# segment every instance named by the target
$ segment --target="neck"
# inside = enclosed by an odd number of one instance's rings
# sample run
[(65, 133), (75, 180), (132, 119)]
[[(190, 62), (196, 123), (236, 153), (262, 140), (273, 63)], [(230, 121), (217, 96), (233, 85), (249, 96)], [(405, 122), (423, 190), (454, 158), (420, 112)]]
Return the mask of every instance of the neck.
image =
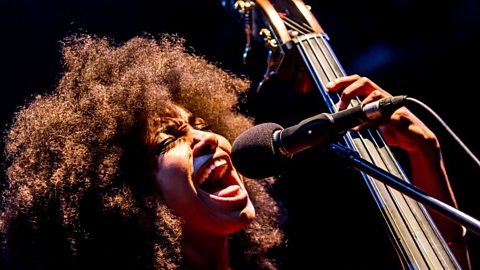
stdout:
[(186, 269), (209, 269), (224, 270), (229, 269), (229, 256), (228, 235), (219, 235), (201, 232), (184, 227), (183, 230), (183, 243), (184, 261)]

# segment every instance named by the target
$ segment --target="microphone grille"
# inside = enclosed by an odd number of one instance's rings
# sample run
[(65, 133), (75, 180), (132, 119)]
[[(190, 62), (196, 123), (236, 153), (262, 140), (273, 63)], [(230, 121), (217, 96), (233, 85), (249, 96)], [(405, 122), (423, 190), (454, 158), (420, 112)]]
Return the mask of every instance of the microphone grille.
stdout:
[(281, 164), (283, 159), (276, 155), (273, 143), (273, 133), (277, 130), (282, 130), (283, 128), (279, 125), (275, 123), (262, 123), (247, 130), (238, 136), (233, 143), (231, 156), (233, 164), (240, 173), (246, 177), (259, 179), (275, 175), (279, 173), (282, 167)]

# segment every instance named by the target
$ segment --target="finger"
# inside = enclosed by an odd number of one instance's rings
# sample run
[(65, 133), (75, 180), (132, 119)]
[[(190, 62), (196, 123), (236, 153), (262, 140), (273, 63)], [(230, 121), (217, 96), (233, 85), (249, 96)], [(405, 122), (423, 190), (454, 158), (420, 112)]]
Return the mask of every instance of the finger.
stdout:
[(329, 82), (326, 86), (328, 91), (337, 91), (340, 89), (344, 88), (349, 85), (358, 80), (361, 78), (360, 76), (355, 74), (355, 75), (346, 76), (337, 78)]
[(367, 96), (372, 92), (379, 88), (378, 86), (369, 79), (365, 77), (360, 78), (349, 85), (344, 89), (340, 97), (339, 108), (342, 109), (348, 107), (348, 105), (352, 99), (358, 96), (363, 96), (363, 97)]
[(366, 96), (362, 102), (362, 105), (367, 104), (372, 102), (377, 101), (383, 98), (390, 97), (391, 95), (385, 91), (378, 89), (376, 89)]
[(369, 122), (365, 122), (361, 123), (361, 124), (357, 126), (352, 128), (351, 130), (354, 131), (359, 131), (367, 127), (373, 125)]
[(359, 131), (366, 128), (370, 127), (375, 126), (379, 127), (385, 125), (385, 124), (388, 120), (389, 119), (384, 119), (378, 118), (380, 119), (367, 120), (363, 122), (357, 126), (352, 128), (351, 130), (354, 131)]

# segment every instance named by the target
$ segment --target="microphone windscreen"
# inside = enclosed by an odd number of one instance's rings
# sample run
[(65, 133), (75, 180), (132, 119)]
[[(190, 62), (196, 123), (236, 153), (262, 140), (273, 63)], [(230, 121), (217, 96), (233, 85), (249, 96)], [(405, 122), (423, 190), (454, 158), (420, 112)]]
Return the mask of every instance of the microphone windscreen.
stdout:
[(273, 143), (273, 133), (277, 130), (284, 130), (281, 126), (275, 123), (264, 123), (255, 126), (245, 131), (237, 137), (233, 143), (231, 156), (234, 167), (243, 175), (250, 178), (257, 179), (264, 178), (276, 175), (281, 172), (283, 162), (285, 162), (285, 159), (276, 153)]

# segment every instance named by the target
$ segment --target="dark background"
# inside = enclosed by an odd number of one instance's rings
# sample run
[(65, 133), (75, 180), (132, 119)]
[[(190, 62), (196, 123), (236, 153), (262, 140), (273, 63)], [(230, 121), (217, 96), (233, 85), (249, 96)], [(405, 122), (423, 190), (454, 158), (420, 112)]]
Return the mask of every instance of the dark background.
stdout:
[[(405, 94), (424, 102), (437, 113), (477, 156), (480, 149), (476, 127), (479, 123), (480, 89), (479, 76), (480, 50), (480, 2), (471, 0), (415, 1), (408, 0), (370, 1), (343, 1), (326, 0), (305, 2), (313, 7), (312, 11), (330, 38), (330, 44), (348, 74), (357, 73), (370, 78), (394, 95)], [(54, 89), (61, 70), (60, 40), (73, 33), (87, 33), (111, 37), (119, 42), (144, 33), (158, 35), (162, 33), (175, 33), (187, 39), (187, 44), (208, 59), (237, 74), (243, 74), (242, 58), (244, 39), (242, 28), (232, 16), (224, 11), (219, 0), (196, 1), (104, 0), (49, 1), (31, 0), (2, 0), (0, 4), (1, 98), (1, 124), (4, 129), (10, 122), (15, 111), (35, 94)], [(437, 121), (423, 111), (412, 108), (436, 132), (443, 147), (446, 164), (461, 210), (480, 219), (480, 207), (478, 195), (480, 177), (479, 168)], [(469, 232), (473, 269), (480, 269), (480, 236)]]

